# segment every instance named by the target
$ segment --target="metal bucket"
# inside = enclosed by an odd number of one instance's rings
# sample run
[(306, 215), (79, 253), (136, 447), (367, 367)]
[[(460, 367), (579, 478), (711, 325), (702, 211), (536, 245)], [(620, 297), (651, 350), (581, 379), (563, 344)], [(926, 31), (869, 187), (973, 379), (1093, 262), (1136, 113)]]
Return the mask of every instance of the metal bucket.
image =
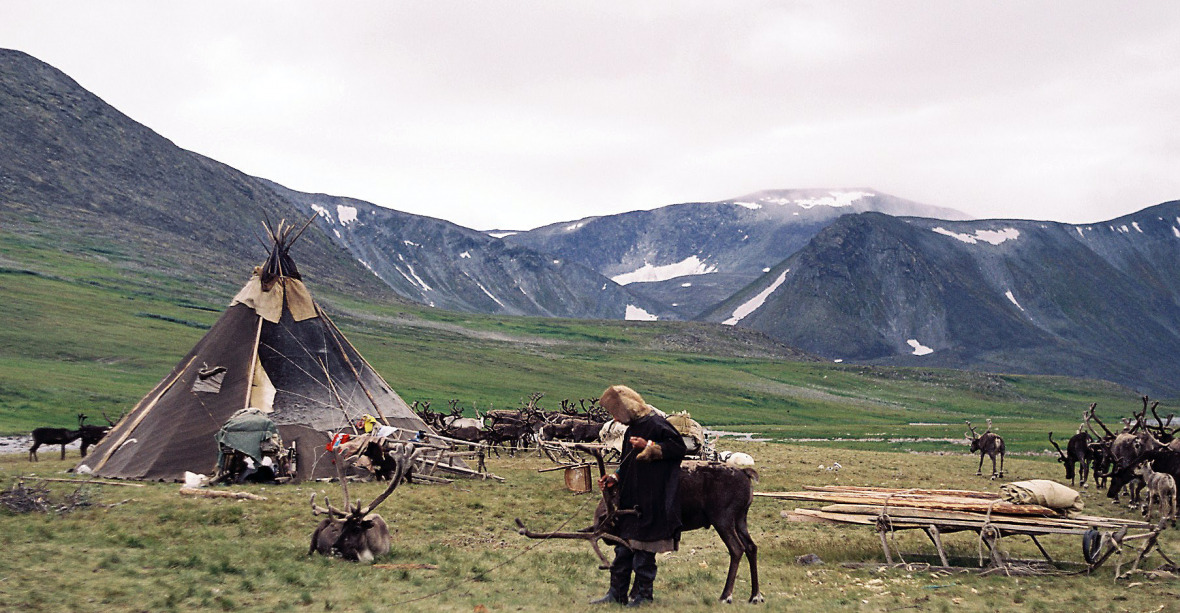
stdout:
[(571, 492), (580, 493), (585, 493), (591, 491), (592, 480), (591, 477), (591, 467), (587, 465), (566, 468), (564, 472), (566, 486)]

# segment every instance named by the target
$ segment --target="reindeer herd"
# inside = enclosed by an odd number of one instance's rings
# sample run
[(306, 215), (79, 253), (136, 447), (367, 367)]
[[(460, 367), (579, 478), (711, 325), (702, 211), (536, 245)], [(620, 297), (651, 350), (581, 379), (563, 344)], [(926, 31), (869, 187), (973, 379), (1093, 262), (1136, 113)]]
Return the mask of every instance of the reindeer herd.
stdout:
[[(1106, 495), (1116, 504), (1124, 493), (1128, 495), (1132, 506), (1139, 505), (1145, 517), (1150, 517), (1153, 506), (1161, 509), (1161, 518), (1176, 523), (1176, 484), (1180, 477), (1180, 440), (1176, 436), (1180, 426), (1173, 413), (1162, 419), (1157, 412), (1159, 402), (1151, 402), (1149, 397), (1142, 396), (1142, 409), (1121, 420), (1122, 430), (1114, 433), (1096, 414), (1096, 402), (1087, 409), (1076, 433), (1070, 438), (1064, 452), (1050, 434), (1049, 438), (1059, 455), (1058, 461), (1065, 465), (1066, 477), (1073, 485), (1075, 476), (1080, 476), (1080, 485), (1086, 488), (1088, 475), (1092, 472), (1096, 486), (1107, 488)], [(1141, 500), (1143, 489), (1147, 489), (1147, 501)], [(1093, 424), (1097, 424), (1101, 431), (1095, 430)]]
[[(1080, 425), (1062, 448), (1051, 431), (1048, 437), (1071, 485), (1089, 486), (1091, 480), (1098, 488), (1106, 488), (1106, 496), (1118, 504), (1122, 495), (1128, 495), (1131, 508), (1139, 507), (1143, 515), (1150, 518), (1158, 508), (1161, 518), (1175, 525), (1177, 518), (1177, 484), (1180, 480), (1180, 422), (1173, 413), (1161, 419), (1157, 411), (1159, 403), (1143, 395), (1141, 409), (1120, 420), (1123, 429), (1117, 432), (1111, 430), (1096, 414), (1096, 402), (1083, 412)], [(968, 421), (969, 432), (963, 433), (970, 443), (970, 452), (980, 454), (979, 468), (976, 474), (981, 476), (984, 458), (990, 457), (992, 461), (992, 479), (1003, 478), (1004, 439), (991, 431), (992, 423), (988, 418), (988, 427), (984, 434), (978, 434)]]
[(449, 401), (449, 413), (444, 415), (431, 410), (429, 402), (414, 402), (412, 408), (423, 421), (443, 436), (473, 443), (484, 443), (498, 458), (500, 448), (505, 448), (511, 456), (518, 450), (533, 448), (540, 441), (563, 441), (577, 443), (598, 442), (604, 428), (610, 420), (609, 414), (598, 403), (598, 399), (562, 400), (560, 411), (548, 411), (538, 405), (544, 393), (533, 393), (522, 408), (509, 410), (490, 410), (482, 414), (476, 409), (474, 418), (464, 416), (458, 400)]

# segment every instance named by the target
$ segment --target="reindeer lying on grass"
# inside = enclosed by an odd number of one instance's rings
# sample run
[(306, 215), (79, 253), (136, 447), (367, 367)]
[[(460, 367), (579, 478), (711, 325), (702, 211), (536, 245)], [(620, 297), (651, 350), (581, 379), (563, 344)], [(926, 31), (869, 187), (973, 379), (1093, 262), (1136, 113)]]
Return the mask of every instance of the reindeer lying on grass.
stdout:
[[(744, 554), (749, 562), (751, 577), (751, 590), (750, 603), (765, 602), (759, 588), (757, 566), (757, 547), (748, 533), (747, 514), (753, 498), (752, 483), (758, 479), (754, 468), (739, 468), (725, 464), (687, 460), (682, 462), (678, 493), (681, 509), (682, 531), (688, 531), (713, 526), (724, 543), (730, 555), (730, 563), (726, 582), (719, 600), (731, 603), (740, 561)], [(600, 569), (610, 569), (610, 563), (599, 548), (598, 541), (603, 540), (613, 544), (627, 546), (627, 542), (612, 533), (616, 519), (621, 515), (637, 511), (618, 508), (619, 488), (616, 484), (603, 490), (603, 498), (595, 512), (594, 524), (577, 532), (536, 533), (528, 530), (520, 519), (516, 518), (519, 533), (529, 538), (544, 539), (551, 538), (587, 540), (601, 561)], [(606, 473), (601, 450), (578, 447), (596, 456), (602, 476)]]
[(389, 453), (395, 465), (387, 489), (367, 506), (362, 506), (359, 500), (350, 505), (346, 481), (339, 468), (344, 458), (338, 456), (336, 464), (344, 498), (344, 511), (338, 510), (325, 498), (326, 509), (315, 504), (315, 493), (310, 497), (313, 515), (328, 515), (319, 524), (311, 535), (308, 555), (315, 553), (328, 556), (337, 556), (346, 560), (372, 563), (375, 557), (388, 553), (390, 549), (390, 535), (387, 523), (381, 516), (373, 512), (393, 491), (404, 479), (405, 475), (416, 459), (417, 452), (408, 444)]

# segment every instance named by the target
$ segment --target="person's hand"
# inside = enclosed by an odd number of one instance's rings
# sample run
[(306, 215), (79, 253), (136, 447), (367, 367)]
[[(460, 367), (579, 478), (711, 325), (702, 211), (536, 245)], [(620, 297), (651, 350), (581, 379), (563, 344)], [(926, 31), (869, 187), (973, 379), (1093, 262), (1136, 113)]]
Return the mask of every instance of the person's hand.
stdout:
[(640, 451), (644, 449), (647, 445), (649, 441), (641, 437), (633, 436), (629, 438), (629, 442), (635, 450)]
[(604, 490), (614, 485), (618, 482), (618, 478), (616, 474), (612, 473), (611, 474), (605, 475), (601, 477), (598, 482), (600, 490)]

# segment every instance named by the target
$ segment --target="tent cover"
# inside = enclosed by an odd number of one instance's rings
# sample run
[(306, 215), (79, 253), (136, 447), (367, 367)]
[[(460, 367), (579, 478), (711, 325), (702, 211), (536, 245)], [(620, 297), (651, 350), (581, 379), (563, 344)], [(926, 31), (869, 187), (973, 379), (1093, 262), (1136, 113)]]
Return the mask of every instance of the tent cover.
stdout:
[(280, 223), (280, 232), (271, 234), (275, 244), (266, 263), (256, 269), (245, 287), (204, 337), (108, 434), (76, 467), (76, 471), (106, 477), (144, 480), (183, 481), (185, 472), (208, 473), (215, 468), (219, 452), (215, 436), (225, 422), (241, 409), (255, 407), (278, 428), (286, 445), (297, 440), (299, 478), (308, 478), (321, 462), (312, 454), (326, 438), (322, 432), (349, 428), (366, 414), (372, 414), (385, 424), (414, 431), (432, 431), (347, 340), (322, 309), (312, 299), (287, 251), (293, 241)]

